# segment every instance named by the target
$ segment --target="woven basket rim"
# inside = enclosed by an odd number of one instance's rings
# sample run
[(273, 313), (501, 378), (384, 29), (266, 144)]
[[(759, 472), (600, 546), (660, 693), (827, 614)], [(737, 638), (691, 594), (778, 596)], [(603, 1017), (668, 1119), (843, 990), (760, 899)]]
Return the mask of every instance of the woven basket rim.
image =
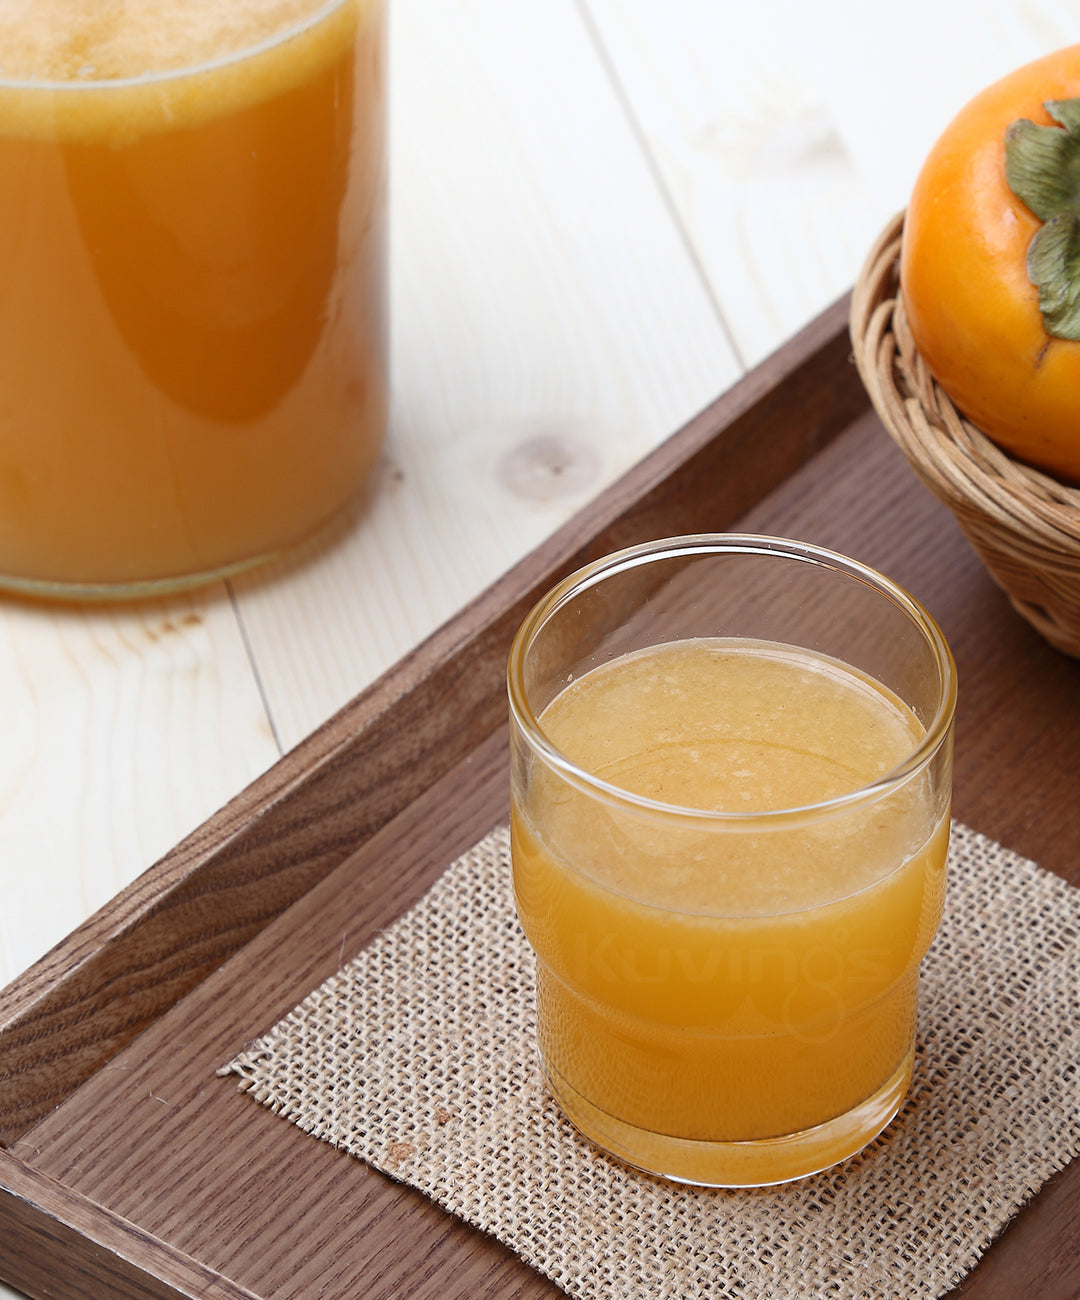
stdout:
[(911, 337), (899, 282), (899, 261), (905, 213), (899, 212), (884, 228), (867, 256), (852, 293), (849, 324), (854, 361), (879, 418), (925, 486), (953, 512), (960, 527), (1021, 614), (1060, 649), (1080, 656), (1080, 490), (1009, 456), (960, 413), (929, 372)]

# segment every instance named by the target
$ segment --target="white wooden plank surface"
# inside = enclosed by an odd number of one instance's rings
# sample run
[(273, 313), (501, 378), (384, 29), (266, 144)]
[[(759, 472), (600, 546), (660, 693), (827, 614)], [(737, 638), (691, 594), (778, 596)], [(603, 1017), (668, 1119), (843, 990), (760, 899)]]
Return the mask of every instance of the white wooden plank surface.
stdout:
[(952, 114), (983, 85), (1037, 55), (1080, 39), (1080, 2), (1067, 0), (907, 0), (901, 7), (864, 0), (764, 0), (748, 5), (716, 0), (583, 0), (639, 128), (745, 364), (755, 364), (853, 284), (866, 250), (889, 218), (904, 205), (921, 160)]
[(9, 979), (27, 967), (177, 841), (275, 760), (278, 754), (227, 593), (219, 586), (203, 593), (138, 606), (75, 610), (25, 603), (0, 604), (0, 960)]
[(394, 420), (371, 500), (295, 556), (230, 585), (154, 604), (81, 610), (0, 602), (0, 981), (11, 978), (700, 407), (850, 286), (870, 240), (904, 200), (922, 156), (951, 113), (982, 85), (1026, 59), (1080, 38), (1080, 0), (911, 0), (897, 8), (860, 0), (544, 0), (392, 0)]

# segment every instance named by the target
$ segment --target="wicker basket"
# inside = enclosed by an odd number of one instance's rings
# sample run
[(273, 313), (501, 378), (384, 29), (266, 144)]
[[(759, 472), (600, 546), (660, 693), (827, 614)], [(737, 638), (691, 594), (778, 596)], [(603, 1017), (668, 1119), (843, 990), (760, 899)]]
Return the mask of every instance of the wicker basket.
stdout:
[(952, 511), (965, 535), (1018, 612), (1057, 649), (1080, 658), (1080, 491), (1010, 458), (958, 412), (930, 376), (913, 344), (899, 291), (898, 265), (903, 219), (902, 213), (882, 232), (863, 267), (853, 293), (850, 322), (855, 361), (877, 413), (923, 483)]

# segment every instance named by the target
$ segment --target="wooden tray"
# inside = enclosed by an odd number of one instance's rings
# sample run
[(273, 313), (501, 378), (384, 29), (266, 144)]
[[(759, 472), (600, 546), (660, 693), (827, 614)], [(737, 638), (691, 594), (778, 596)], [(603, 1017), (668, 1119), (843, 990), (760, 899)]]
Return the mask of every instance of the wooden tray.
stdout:
[[(1080, 664), (1055, 652), (1013, 613), (945, 512), (917, 482), (872, 415), (848, 353), (847, 303), (842, 301), (690, 424), (102, 910), (0, 996), (0, 1277), (37, 1297), (414, 1298), (551, 1297), (559, 1292), (496, 1243), (449, 1217), (422, 1197), (276, 1118), (214, 1072), (419, 897), (447, 864), (507, 813), (503, 667), (512, 633), (536, 595), (583, 560), (650, 536), (732, 528), (783, 534), (836, 547), (886, 571), (925, 601), (950, 638), (960, 670), (955, 815), (1074, 881), (1080, 873), (1080, 820), (1074, 809), (1080, 760)], [(963, 1296), (1062, 1298), (1080, 1295), (1080, 1160), (1043, 1188), (956, 1291)]]

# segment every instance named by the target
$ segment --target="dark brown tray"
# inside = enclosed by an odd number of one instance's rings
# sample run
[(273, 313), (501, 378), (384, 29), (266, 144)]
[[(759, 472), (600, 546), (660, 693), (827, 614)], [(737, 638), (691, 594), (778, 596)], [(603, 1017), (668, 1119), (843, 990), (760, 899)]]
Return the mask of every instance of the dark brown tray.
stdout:
[[(650, 536), (731, 528), (783, 534), (836, 547), (886, 571), (926, 602), (952, 642), (960, 673), (955, 813), (961, 819), (1074, 881), (1080, 876), (1080, 819), (1073, 808), (1080, 769), (1080, 664), (1053, 651), (1013, 613), (943, 509), (920, 487), (871, 413), (850, 358), (842, 301), (693, 421), (114, 900), (0, 996), (0, 1277), (36, 1297), (370, 1298), (541, 1297), (559, 1293), (498, 1244), (449, 1217), (426, 1199), (279, 1120), (214, 1072), (421, 895), (448, 863), (507, 813), (503, 665), (511, 636), (531, 601), (557, 577), (589, 558)], [(1080, 1294), (1080, 1160), (1049, 1183), (1013, 1221), (956, 1295), (1060, 1300)]]

